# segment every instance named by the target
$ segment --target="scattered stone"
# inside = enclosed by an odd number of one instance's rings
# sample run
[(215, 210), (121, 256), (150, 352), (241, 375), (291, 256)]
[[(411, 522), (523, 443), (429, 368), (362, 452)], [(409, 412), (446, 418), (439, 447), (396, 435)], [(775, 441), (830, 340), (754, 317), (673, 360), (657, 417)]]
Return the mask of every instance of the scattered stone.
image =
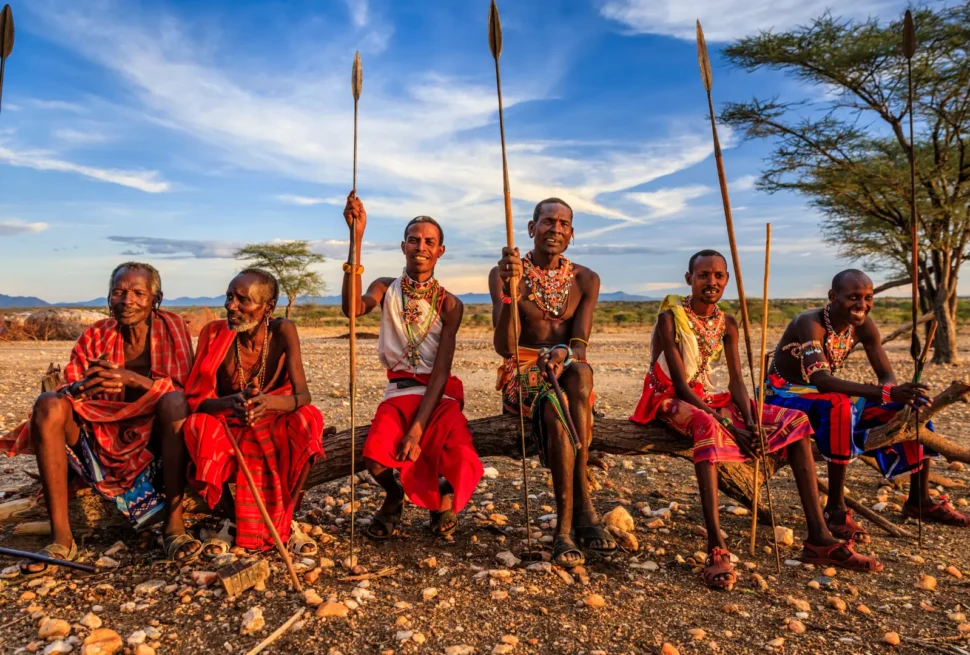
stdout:
[(828, 598), (828, 603), (831, 607), (840, 612), (846, 612), (847, 606), (844, 600), (837, 596), (832, 596)]
[(45, 648), (42, 655), (61, 655), (69, 653), (73, 650), (73, 644), (67, 641), (61, 640), (56, 640)]
[(688, 632), (694, 640), (699, 641), (703, 640), (707, 635), (706, 631), (700, 628), (692, 628), (688, 630)]
[(583, 603), (586, 607), (597, 609), (602, 608), (606, 606), (606, 602), (602, 595), (596, 594), (590, 594), (584, 598)]
[(135, 595), (152, 595), (157, 591), (161, 589), (167, 585), (167, 582), (163, 580), (151, 580), (140, 584), (135, 587), (134, 592)]
[(147, 644), (139, 644), (134, 650), (134, 655), (155, 655), (156, 652), (154, 648)]
[(602, 524), (608, 528), (615, 527), (624, 532), (630, 533), (634, 532), (635, 528), (633, 519), (626, 508), (621, 505), (616, 507), (602, 517)]
[(425, 588), (422, 592), (422, 597), (424, 601), (429, 601), (434, 598), (438, 595), (438, 591), (435, 587)]
[(141, 630), (135, 630), (128, 638), (126, 643), (130, 646), (136, 646), (143, 643), (147, 640), (147, 636), (145, 632)]
[(872, 510), (877, 512), (881, 512), (885, 510), (888, 506), (888, 502), (878, 502), (872, 505)]
[(218, 579), (218, 575), (216, 572), (208, 571), (193, 571), (190, 575), (193, 582), (200, 587), (208, 587), (214, 584)]
[(508, 568), (514, 568), (522, 561), (509, 551), (503, 551), (496, 554), (495, 559)]
[(483, 477), (490, 479), (496, 479), (499, 475), (499, 471), (494, 467), (485, 467), (483, 473)]
[(680, 655), (679, 650), (673, 645), (666, 641), (661, 648), (660, 655)]
[(947, 614), (947, 619), (953, 622), (958, 623), (962, 623), (966, 622), (966, 614), (962, 612), (952, 612)]
[(113, 630), (105, 628), (96, 629), (84, 640), (81, 652), (82, 655), (112, 655), (124, 648), (124, 643), (120, 635)]
[(445, 655), (473, 655), (475, 650), (473, 646), (467, 645), (455, 645), (444, 648)]
[(118, 561), (106, 556), (101, 556), (95, 563), (95, 567), (106, 569), (113, 569), (117, 568), (121, 565)]
[(898, 646), (901, 642), (899, 634), (895, 632), (886, 632), (883, 637), (883, 642), (892, 646)]
[(307, 605), (312, 607), (316, 607), (322, 604), (323, 600), (319, 593), (312, 589), (308, 589), (304, 591), (304, 599)]
[(403, 631), (397, 631), (395, 634), (395, 640), (399, 642), (403, 642), (409, 640), (413, 635), (413, 631), (405, 630)]
[(956, 567), (951, 565), (945, 568), (945, 572), (954, 577), (959, 579), (963, 577), (962, 572)]
[(240, 634), (245, 636), (262, 630), (265, 626), (265, 620), (260, 607), (256, 606), (246, 611), (242, 619), (240, 630)]
[(436, 557), (433, 556), (422, 560), (419, 563), (419, 568), (424, 569), (437, 569), (438, 565)]
[(502, 590), (496, 590), (491, 593), (491, 599), (495, 601), (499, 601), (506, 600), (510, 594), (506, 591)]
[(789, 596), (786, 600), (787, 604), (792, 607), (798, 611), (803, 612), (811, 612), (811, 606), (808, 601)]
[(103, 624), (102, 620), (98, 616), (94, 614), (89, 612), (78, 622), (83, 626), (93, 630), (100, 628)]
[(40, 622), (38, 636), (42, 639), (54, 639), (68, 636), (71, 631), (71, 627), (68, 622), (60, 619), (52, 619), (46, 617)]
[(332, 617), (345, 618), (349, 615), (350, 609), (348, 606), (342, 603), (326, 602), (318, 607), (316, 614), (317, 617)]
[(785, 642), (785, 638), (779, 637), (767, 642), (766, 647), (773, 650), (783, 648)]
[(426, 636), (420, 632), (414, 632), (410, 640), (419, 645), (425, 643), (427, 640)]
[(793, 529), (782, 526), (775, 526), (775, 539), (779, 545), (788, 546), (793, 546), (794, 542), (794, 533)]
[(797, 634), (804, 634), (806, 631), (806, 626), (799, 620), (795, 619), (790, 621), (788, 625), (788, 629), (793, 632)]
[(916, 586), (923, 590), (932, 591), (936, 589), (937, 581), (935, 577), (928, 575), (922, 574)]
[(864, 604), (859, 604), (856, 608), (857, 611), (865, 615), (870, 616), (873, 614), (870, 608)]

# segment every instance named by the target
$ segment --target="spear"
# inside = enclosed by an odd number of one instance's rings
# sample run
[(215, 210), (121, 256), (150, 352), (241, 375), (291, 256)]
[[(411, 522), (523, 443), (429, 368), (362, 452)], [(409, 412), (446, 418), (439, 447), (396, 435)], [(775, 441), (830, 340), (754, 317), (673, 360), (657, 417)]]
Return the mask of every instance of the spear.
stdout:
[[(911, 12), (907, 10), (904, 17), (903, 42), (903, 53), (907, 61), (909, 133), (910, 184), (911, 188), (910, 200), (911, 220), (911, 272), (912, 320), (910, 353), (914, 363), (914, 379), (920, 375), (921, 371), (920, 357), (921, 353), (920, 342), (918, 335), (918, 295), (919, 291), (918, 268), (919, 249), (918, 236), (918, 217), (916, 203), (915, 156), (913, 103), (912, 59), (915, 54), (917, 44), (914, 23)], [(918, 490), (919, 497), (918, 524), (918, 547), (922, 551), (922, 485)], [(921, 446), (919, 411), (918, 406), (915, 410), (915, 426), (918, 451)]]
[[(715, 159), (733, 266), (738, 293), (748, 363), (753, 391), (757, 396), (759, 386), (755, 379), (750, 323), (743, 282), (726, 177), (716, 123), (712, 94), (712, 70), (701, 23), (697, 19), (696, 28), (697, 49), (702, 81), (706, 91), (711, 124)], [(772, 515), (772, 524), (774, 524), (769, 480), (766, 475), (765, 483), (769, 506), (769, 511)], [(765, 451), (764, 433), (759, 430), (762, 453)], [(755, 458), (755, 481), (758, 479), (760, 462)], [(776, 537), (773, 533), (774, 551), (778, 550)], [(758, 421), (762, 420), (759, 414)]]
[[(356, 565), (354, 556), (356, 513), (355, 503), (356, 497), (355, 491), (356, 473), (355, 459), (356, 453), (355, 441), (356, 415), (356, 322), (358, 289), (357, 284), (359, 279), (356, 234), (356, 225), (354, 225), (350, 235), (351, 267), (352, 272), (349, 314), (349, 365), (350, 373), (349, 382), (351, 434), (351, 524), (349, 569), (353, 570)], [(352, 67), (351, 82), (354, 101), (353, 169), (353, 188), (352, 195), (356, 196), (358, 117), (358, 107), (362, 86), (362, 68), (359, 50), (356, 51)]]
[[(504, 200), (507, 244), (508, 249), (514, 248), (514, 235), (512, 209), (504, 128), (504, 118), (499, 60), (502, 52), (502, 29), (498, 10), (495, 0), (491, 1), (488, 24), (488, 44), (495, 63), (495, 71), (498, 101), (498, 110), (502, 155)], [(527, 546), (528, 552), (532, 552), (530, 510), (528, 486), (528, 474), (526, 460), (526, 437), (519, 351), (519, 331), (518, 290), (519, 280), (515, 278), (510, 281), (510, 289), (514, 344), (514, 355), (517, 380), (520, 424), (524, 503)]]
[(2, 94), (5, 64), (6, 59), (10, 56), (14, 43), (14, 23), (11, 6), (7, 3), (0, 12), (0, 108), (2, 108)]

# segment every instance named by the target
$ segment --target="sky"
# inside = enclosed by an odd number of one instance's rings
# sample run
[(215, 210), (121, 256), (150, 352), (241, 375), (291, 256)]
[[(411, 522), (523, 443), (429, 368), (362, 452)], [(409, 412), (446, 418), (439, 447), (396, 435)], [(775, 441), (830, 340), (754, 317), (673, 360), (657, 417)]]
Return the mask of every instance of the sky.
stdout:
[[(487, 45), (488, 0), (153, 0), (11, 0), (17, 29), (15, 50), (6, 63), (0, 132), (0, 294), (37, 296), (51, 302), (86, 300), (105, 295), (110, 269), (125, 260), (149, 261), (160, 270), (166, 296), (220, 296), (240, 263), (231, 254), (244, 243), (304, 239), (328, 259), (319, 269), (331, 293), (338, 293), (348, 236), (341, 208), (352, 185), (353, 105), (349, 77), (355, 50), (362, 54), (364, 81), (359, 107), (358, 190), (369, 215), (362, 260), (366, 278), (399, 274), (404, 261), (399, 249), (404, 224), (415, 215), (430, 214), (443, 224), (447, 249), (436, 275), (452, 293), (486, 292), (487, 274), (505, 244), (501, 159), (494, 67)], [(704, 92), (697, 63), (693, 21), (702, 20), (712, 56), (715, 105), (758, 97), (805, 97), (817, 92), (777, 73), (748, 73), (732, 67), (719, 53), (729, 41), (763, 30), (787, 30), (823, 13), (828, 2), (816, 0), (505, 0), (499, 4), (505, 35), (501, 60), (509, 168), (517, 245), (530, 246), (526, 228), (536, 202), (548, 196), (562, 196), (575, 210), (576, 239), (567, 256), (600, 272), (603, 290), (659, 296), (682, 290), (688, 255), (702, 248), (728, 249)], [(833, 274), (851, 264), (822, 242), (817, 213), (802, 196), (760, 193), (754, 186), (771, 144), (739, 140), (726, 126), (719, 126), (747, 294), (761, 295), (765, 222), (773, 223), (771, 296), (822, 297)], [(906, 3), (893, 0), (841, 2), (837, 14), (847, 18), (898, 17)]]

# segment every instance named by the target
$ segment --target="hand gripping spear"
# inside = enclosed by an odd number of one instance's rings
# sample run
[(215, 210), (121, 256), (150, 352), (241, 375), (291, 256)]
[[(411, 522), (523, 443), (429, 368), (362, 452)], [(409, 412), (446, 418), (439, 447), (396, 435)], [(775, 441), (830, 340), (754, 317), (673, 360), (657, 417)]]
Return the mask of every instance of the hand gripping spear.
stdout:
[[(357, 272), (359, 263), (357, 258), (356, 225), (351, 229), (350, 242), (352, 277), (349, 313), (349, 368), (350, 372), (349, 385), (351, 424), (351, 527), (349, 569), (353, 570), (356, 565), (354, 556), (356, 513), (355, 503), (356, 497), (355, 491), (356, 471), (355, 461), (356, 453), (356, 442), (355, 438), (356, 422), (356, 329), (357, 301), (359, 290), (356, 286), (359, 279)], [(359, 50), (354, 57), (351, 77), (352, 93), (354, 100), (353, 172), (353, 194), (356, 195), (358, 114), (358, 105), (362, 87), (362, 68)]]
[[(698, 56), (702, 80), (706, 90), (712, 130), (714, 152), (728, 236), (739, 299), (747, 357), (753, 389), (756, 394), (759, 386), (755, 380), (755, 370), (753, 364), (753, 352), (751, 344), (750, 324), (734, 229), (728, 189), (716, 124), (712, 95), (712, 72), (704, 34), (699, 19), (696, 24)], [(760, 462), (755, 458), (753, 512), (756, 518), (760, 484), (759, 479)], [(765, 483), (772, 526), (775, 524), (769, 482), (766, 475)], [(778, 552), (777, 542), (773, 527), (772, 536), (778, 571), (780, 575), (780, 556)], [(759, 429), (762, 457), (766, 457), (764, 435)], [(755, 529), (752, 528), (752, 544), (755, 536)], [(761, 418), (759, 414), (758, 420), (760, 425)]]
[(12, 51), (14, 43), (14, 22), (11, 8), (9, 4), (4, 6), (0, 14), (0, 109), (2, 109), (2, 94), (5, 65), (5, 61), (10, 55)]
[[(911, 191), (910, 198), (911, 220), (911, 270), (912, 320), (910, 354), (914, 362), (914, 382), (918, 380), (922, 367), (920, 362), (921, 356), (920, 341), (918, 335), (918, 296), (919, 292), (918, 263), (919, 259), (918, 220), (916, 201), (914, 123), (912, 61), (917, 46), (914, 23), (911, 12), (907, 10), (904, 17), (903, 44), (903, 53), (907, 61), (909, 129), (910, 144), (909, 150)], [(919, 498), (918, 521), (918, 547), (922, 551), (922, 484), (918, 490)], [(918, 450), (920, 450), (921, 443), (919, 409), (915, 408), (915, 427)], [(915, 483), (911, 476), (911, 484)]]
[[(514, 248), (514, 235), (511, 197), (507, 162), (499, 59), (502, 51), (502, 29), (496, 1), (492, 0), (489, 13), (488, 36), (489, 47), (494, 60), (498, 100), (498, 110), (501, 140), (507, 248)], [(526, 456), (526, 438), (523, 400), (520, 373), (519, 342), (518, 279), (511, 279), (510, 289), (514, 344), (514, 354), (518, 387), (523, 484), (526, 535), (528, 552), (532, 552), (530, 511), (528, 485), (528, 476)]]

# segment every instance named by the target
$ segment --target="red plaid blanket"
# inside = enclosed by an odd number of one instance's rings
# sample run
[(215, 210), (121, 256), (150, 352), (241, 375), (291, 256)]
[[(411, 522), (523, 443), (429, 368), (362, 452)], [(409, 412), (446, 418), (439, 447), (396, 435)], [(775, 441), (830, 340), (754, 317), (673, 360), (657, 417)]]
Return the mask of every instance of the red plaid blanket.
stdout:
[[(185, 387), (193, 362), (192, 341), (188, 327), (182, 318), (171, 312), (156, 309), (153, 313), (150, 339), (152, 388), (134, 403), (124, 402), (122, 394), (100, 395), (92, 399), (71, 399), (76, 419), (85, 426), (92, 438), (94, 452), (105, 469), (106, 479), (98, 485), (98, 490), (111, 498), (130, 488), (137, 477), (154, 458), (147, 449), (152, 433), (155, 405), (166, 393)], [(69, 363), (65, 369), (65, 387), (81, 379), (91, 362), (105, 356), (113, 363), (124, 366), (124, 341), (115, 319), (109, 318), (97, 322), (86, 330), (74, 346)], [(0, 452), (10, 456), (32, 452), (30, 419), (0, 439)]]

